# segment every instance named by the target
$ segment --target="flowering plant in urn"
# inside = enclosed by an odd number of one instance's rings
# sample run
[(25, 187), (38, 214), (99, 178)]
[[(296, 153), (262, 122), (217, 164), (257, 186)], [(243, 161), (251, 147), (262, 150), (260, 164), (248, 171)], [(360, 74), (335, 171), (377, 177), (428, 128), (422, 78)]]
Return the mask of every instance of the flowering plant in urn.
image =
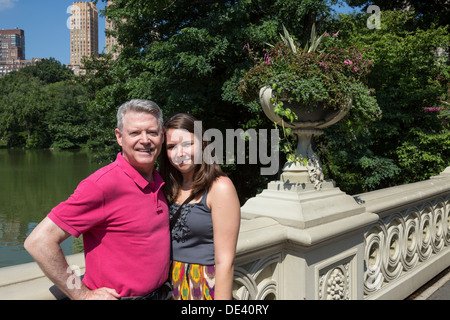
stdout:
[[(247, 103), (259, 98), (265, 114), (285, 131), (285, 139), (281, 149), (287, 153), (288, 166), (298, 162), (308, 170), (311, 180), (320, 181), (321, 166), (317, 157), (312, 151), (309, 144), (312, 137), (321, 134), (323, 129), (345, 118), (347, 129), (355, 133), (363, 129), (369, 123), (382, 116), (373, 91), (366, 84), (366, 79), (373, 61), (364, 58), (364, 52), (354, 46), (344, 47), (338, 37), (338, 33), (332, 34), (325, 33), (317, 37), (314, 24), (310, 39), (303, 48), (293, 39), (285, 28), (281, 41), (269, 47), (263, 57), (256, 58), (255, 64), (242, 78), (238, 90), (243, 99)], [(293, 132), (299, 140), (295, 152), (289, 137)], [(250, 45), (244, 47), (253, 55)]]

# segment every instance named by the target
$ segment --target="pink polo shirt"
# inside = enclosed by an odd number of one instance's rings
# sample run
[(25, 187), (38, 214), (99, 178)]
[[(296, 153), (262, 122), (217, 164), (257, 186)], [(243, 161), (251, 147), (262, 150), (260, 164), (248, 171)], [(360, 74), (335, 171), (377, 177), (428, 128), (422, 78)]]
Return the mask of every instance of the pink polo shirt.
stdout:
[(100, 169), (81, 182), (75, 191), (66, 201), (61, 203), (50, 212), (48, 217), (61, 228), (75, 237), (83, 235), (86, 269), (83, 281), (88, 288), (93, 289), (104, 287), (114, 288), (121, 296), (141, 296), (149, 293), (162, 285), (168, 277), (170, 250), (169, 217), (167, 203), (161, 188), (164, 183), (155, 169), (153, 172), (154, 182), (148, 182), (119, 153), (115, 162)]

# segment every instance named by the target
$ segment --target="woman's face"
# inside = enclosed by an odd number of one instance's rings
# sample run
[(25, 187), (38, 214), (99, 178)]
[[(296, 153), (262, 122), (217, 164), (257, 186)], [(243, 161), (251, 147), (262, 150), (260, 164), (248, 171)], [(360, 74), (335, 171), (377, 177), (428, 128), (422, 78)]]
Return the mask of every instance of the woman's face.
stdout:
[(193, 171), (197, 164), (201, 164), (201, 142), (195, 137), (194, 133), (190, 133), (189, 131), (182, 129), (168, 129), (166, 133), (166, 142), (167, 150), (166, 150), (170, 163), (179, 171), (183, 174)]

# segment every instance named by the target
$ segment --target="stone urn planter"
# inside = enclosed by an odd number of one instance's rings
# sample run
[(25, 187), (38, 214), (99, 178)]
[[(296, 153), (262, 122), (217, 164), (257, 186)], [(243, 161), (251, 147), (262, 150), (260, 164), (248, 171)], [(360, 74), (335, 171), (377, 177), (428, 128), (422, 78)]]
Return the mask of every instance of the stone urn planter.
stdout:
[[(249, 103), (259, 99), (264, 112), (269, 119), (291, 132), (284, 133), (298, 136), (298, 144), (295, 151), (290, 148), (290, 144), (286, 145), (288, 161), (284, 167), (280, 182), (285, 182), (287, 187), (301, 183), (308, 188), (321, 189), (323, 181), (322, 167), (318, 158), (311, 148), (312, 137), (323, 134), (322, 130), (338, 122), (351, 112), (350, 121), (342, 124), (350, 133), (361, 132), (368, 124), (381, 117), (381, 111), (371, 89), (365, 85), (372, 61), (363, 57), (365, 51), (353, 46), (346, 46), (338, 39), (337, 34), (331, 36), (327, 33), (317, 36), (313, 25), (310, 38), (304, 46), (298, 44), (285, 28), (280, 42), (270, 45), (270, 49), (265, 50), (264, 58), (256, 59), (253, 67), (245, 73), (239, 83), (238, 91), (244, 103)], [(303, 101), (304, 106), (289, 105), (289, 101)], [(248, 49), (250, 57), (255, 56), (247, 43), (243, 49)], [(283, 101), (282, 109), (278, 102)], [(290, 119), (282, 119), (279, 115)], [(283, 100), (284, 95), (287, 99)]]
[(281, 177), (281, 182), (296, 184), (314, 184), (314, 189), (318, 190), (322, 188), (324, 179), (322, 167), (318, 155), (312, 150), (311, 143), (313, 138), (322, 134), (322, 129), (326, 128), (340, 121), (350, 110), (353, 101), (349, 99), (348, 103), (337, 110), (323, 107), (319, 102), (314, 106), (305, 107), (283, 101), (285, 108), (290, 108), (299, 118), (293, 122), (289, 122), (274, 113), (274, 106), (271, 101), (273, 94), (272, 89), (267, 86), (260, 89), (259, 97), (262, 108), (266, 116), (278, 125), (288, 127), (292, 129), (292, 134), (297, 135), (298, 139), (297, 149), (296, 150), (299, 157), (296, 162), (288, 162), (284, 165)]

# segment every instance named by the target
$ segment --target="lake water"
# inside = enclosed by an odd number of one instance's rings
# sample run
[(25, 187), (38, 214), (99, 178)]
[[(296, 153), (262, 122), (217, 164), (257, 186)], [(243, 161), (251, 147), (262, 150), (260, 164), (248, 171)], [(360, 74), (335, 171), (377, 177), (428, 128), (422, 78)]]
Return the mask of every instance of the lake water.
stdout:
[[(73, 192), (79, 182), (99, 168), (101, 165), (95, 162), (92, 152), (86, 150), (70, 151), (31, 150), (0, 149), (0, 268), (34, 261), (24, 248), (23, 243), (26, 237), (54, 206), (67, 199)], [(72, 254), (74, 238), (70, 238), (63, 242), (62, 247), (65, 254)]]

